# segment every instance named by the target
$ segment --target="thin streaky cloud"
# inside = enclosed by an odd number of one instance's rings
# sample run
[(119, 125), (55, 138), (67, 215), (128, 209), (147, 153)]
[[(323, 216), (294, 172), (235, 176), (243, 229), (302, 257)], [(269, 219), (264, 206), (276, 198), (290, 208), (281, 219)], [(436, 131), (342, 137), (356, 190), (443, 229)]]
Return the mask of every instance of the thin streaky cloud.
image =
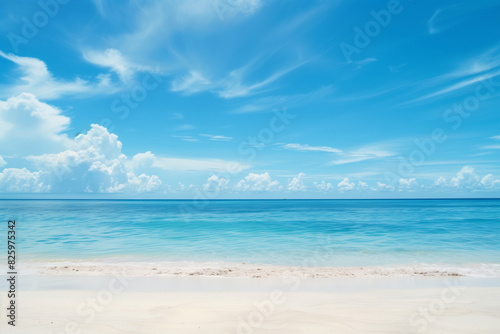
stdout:
[(196, 128), (196, 127), (191, 124), (185, 124), (181, 125), (175, 128), (174, 130), (179, 131), (183, 131), (192, 130)]
[(244, 104), (244, 105), (233, 110), (232, 113), (246, 113), (266, 111), (269, 112), (280, 106), (285, 106), (288, 108), (300, 107), (306, 105), (310, 105), (326, 99), (333, 93), (335, 89), (332, 85), (324, 86), (316, 90), (307, 93), (284, 96), (270, 96), (254, 99), (249, 103)]
[(282, 145), (283, 148), (288, 150), (303, 151), (303, 152), (308, 151), (324, 152), (333, 153), (342, 153), (342, 150), (339, 149), (326, 146), (311, 146), (306, 144), (288, 143), (290, 144), (286, 144)]
[(340, 165), (353, 163), (367, 160), (372, 159), (374, 158), (372, 157), (365, 156), (363, 157), (359, 156), (361, 157), (355, 157), (342, 159), (334, 160), (329, 162), (328, 165)]
[[(435, 34), (440, 32), (446, 29), (448, 27), (441, 27), (440, 29), (436, 27), (436, 22), (439, 17), (443, 11), (443, 9), (437, 9), (434, 13), (430, 18), (427, 23), (428, 32), (431, 34)], [(449, 24), (448, 28), (450, 26)]]
[[(170, 47), (169, 53), (175, 58), (169, 62), (170, 72), (177, 74), (171, 83), (171, 90), (188, 95), (206, 91), (212, 92), (222, 98), (229, 99), (249, 96), (260, 93), (267, 88), (277, 80), (300, 67), (310, 62), (313, 58), (305, 59), (298, 53), (297, 59), (283, 63), (281, 68), (275, 68), (271, 71), (266, 69), (267, 75), (260, 75), (261, 79), (254, 79), (256, 73), (262, 72), (261, 68), (268, 68), (269, 63), (274, 61), (273, 56), (279, 53), (283, 54), (284, 48), (290, 48), (288, 37), (320, 13), (325, 6), (322, 5), (300, 14), (297, 18), (285, 21), (286, 23), (272, 31), (263, 39), (262, 44), (271, 45), (275, 48), (255, 55), (250, 54), (250, 58), (244, 65), (236, 67), (221, 66), (220, 58), (216, 57), (218, 64), (212, 64), (214, 60), (206, 56), (204, 52), (183, 52)], [(150, 39), (151, 25), (165, 25), (165, 20), (157, 20), (150, 17), (145, 17), (143, 12), (139, 21), (145, 23), (139, 27), (145, 30), (143, 35), (137, 34), (143, 38)], [(254, 10), (245, 10), (245, 14), (254, 14), (261, 6), (260, 1), (238, 1), (238, 4), (230, 4), (239, 6), (247, 2), (251, 5)], [(174, 6), (167, 11), (175, 12), (181, 9), (181, 14), (189, 18), (195, 10), (187, 13), (185, 6)], [(208, 16), (209, 8), (205, 6), (194, 3), (192, 7), (196, 8), (201, 6)], [(156, 18), (163, 5), (157, 5), (161, 8), (157, 8), (150, 13)], [(217, 21), (210, 21), (211, 25), (220, 25), (224, 22)], [(124, 41), (128, 40), (131, 36), (124, 36)], [(146, 12), (151, 12), (151, 8), (147, 7)], [(172, 21), (175, 27), (176, 20)], [(216, 70), (222, 67), (226, 69)], [(164, 36), (159, 38), (164, 40)], [(287, 56), (291, 54), (287, 51)]]
[(500, 145), (487, 145), (489, 146), (484, 146), (483, 149), (500, 149)]
[(493, 78), (500, 75), (500, 69), (491, 73), (485, 74), (466, 80), (460, 82), (452, 85), (446, 88), (440, 90), (434, 93), (428, 94), (424, 96), (411, 100), (405, 103), (406, 104), (423, 101), (446, 94), (453, 92), (485, 80)]
[(454, 78), (467, 77), (467, 76), (479, 74), (491, 71), (500, 66), (500, 45), (495, 45), (484, 52), (478, 55), (464, 61), (459, 65), (458, 69), (447, 74), (443, 75), (443, 79)]
[(304, 65), (308, 63), (308, 61), (303, 61), (277, 71), (270, 75), (266, 78), (258, 82), (248, 85), (242, 84), (242, 78), (245, 73), (238, 70), (232, 71), (228, 77), (222, 81), (221, 85), (223, 88), (218, 90), (218, 95), (223, 98), (227, 99), (252, 95), (258, 93), (260, 89), (264, 88), (287, 74)]
[(232, 166), (232, 167), (235, 172), (239, 172), (250, 168), (250, 165), (240, 163), (235, 161), (231, 161), (216, 159), (197, 159), (175, 158), (167, 158), (157, 157), (151, 166), (165, 170), (192, 171), (218, 171), (222, 172), (227, 170), (228, 166)]
[(173, 120), (177, 120), (184, 119), (184, 115), (183, 114), (179, 112), (175, 112), (174, 114), (173, 112), (171, 119)]
[(392, 145), (384, 144), (380, 144), (376, 145), (372, 144), (355, 149), (354, 150), (346, 151), (340, 154), (338, 159), (330, 161), (327, 165), (340, 165), (354, 163), (363, 161), (367, 160), (388, 158), (392, 157), (397, 154), (387, 148)]
[(395, 65), (389, 65), (388, 67), (391, 72), (396, 73), (400, 73), (402, 68), (406, 66), (408, 64), (404, 63), (403, 64)]
[(377, 59), (375, 58), (370, 57), (360, 61), (354, 61), (353, 64), (355, 65), (355, 69), (358, 70), (362, 69), (364, 67), (369, 64), (377, 61)]
[(233, 139), (232, 137), (221, 135), (202, 134), (201, 134), (198, 135), (201, 136), (209, 138), (209, 140), (216, 141), (229, 141)]
[(172, 135), (172, 137), (180, 139), (184, 141), (193, 142), (195, 142), (200, 141), (196, 138), (191, 137), (193, 136), (186, 136)]
[(427, 27), (429, 34), (434, 35), (438, 34), (455, 26), (460, 24), (464, 20), (475, 14), (480, 10), (484, 10), (490, 7), (494, 7), (498, 6), (498, 1), (462, 1), (449, 6), (443, 7), (436, 10), (434, 12), (427, 22)]
[[(500, 47), (498, 44), (493, 47), (490, 47), (485, 51), (475, 56), (460, 60), (459, 65), (454, 69), (445, 73), (435, 76), (429, 79), (419, 80), (406, 84), (414, 88), (413, 95), (429, 87), (435, 87), (436, 92), (424, 95), (398, 104), (399, 106), (403, 106), (426, 100), (458, 90), (474, 84), (482, 80), (487, 80), (499, 75), (500, 57), (499, 51)], [(461, 80), (458, 84), (456, 80)], [(438, 89), (444, 86), (445, 88)]]

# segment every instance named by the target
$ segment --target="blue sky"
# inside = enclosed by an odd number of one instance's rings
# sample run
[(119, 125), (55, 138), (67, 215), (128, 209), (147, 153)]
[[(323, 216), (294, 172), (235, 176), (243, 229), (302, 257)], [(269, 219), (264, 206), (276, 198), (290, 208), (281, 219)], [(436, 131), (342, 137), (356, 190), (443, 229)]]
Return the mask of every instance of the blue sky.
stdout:
[(0, 192), (2, 197), (50, 196), (55, 197), (261, 198), (389, 198), (422, 197), (498, 197), (500, 193), (500, 43), (498, 39), (500, 4), (496, 1), (262, 1), (258, 0), (170, 1), (48, 1), (1, 2), (0, 76)]

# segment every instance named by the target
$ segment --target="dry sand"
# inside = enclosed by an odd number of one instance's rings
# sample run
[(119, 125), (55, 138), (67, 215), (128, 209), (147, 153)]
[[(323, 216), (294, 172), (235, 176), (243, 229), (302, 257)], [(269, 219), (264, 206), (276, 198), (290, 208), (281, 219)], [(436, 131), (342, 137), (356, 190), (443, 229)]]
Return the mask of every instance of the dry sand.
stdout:
[[(47, 275), (21, 278), (25, 284), (19, 293), (17, 327), (7, 326), (5, 316), (0, 323), (0, 333), (187, 333), (308, 333), (500, 333), (500, 288), (497, 281), (481, 286), (458, 284), (451, 282), (462, 278), (421, 278), (417, 280), (405, 277), (396, 279), (380, 278), (373, 281), (358, 278), (344, 279), (269, 281), (263, 279), (215, 277), (194, 279), (187, 277), (168, 278), (162, 277), (96, 277), (70, 276), (59, 277)], [(7, 299), (3, 292), (0, 300), (5, 310)]]

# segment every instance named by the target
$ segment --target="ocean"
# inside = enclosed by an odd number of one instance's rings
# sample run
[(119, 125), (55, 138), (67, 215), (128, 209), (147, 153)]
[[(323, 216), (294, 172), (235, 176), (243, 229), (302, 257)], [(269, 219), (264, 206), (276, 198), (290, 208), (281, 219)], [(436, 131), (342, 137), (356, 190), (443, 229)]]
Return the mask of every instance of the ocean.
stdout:
[(421, 200), (221, 200), (200, 202), (173, 200), (0, 200), (0, 212), (4, 221), (0, 247), (6, 250), (7, 220), (16, 219), (18, 263), (31, 263), (53, 261), (160, 262), (197, 262), (258, 264), (284, 266), (333, 267), (395, 266), (418, 265), (455, 266), (467, 268), (498, 269), (500, 265), (500, 199), (425, 199)]

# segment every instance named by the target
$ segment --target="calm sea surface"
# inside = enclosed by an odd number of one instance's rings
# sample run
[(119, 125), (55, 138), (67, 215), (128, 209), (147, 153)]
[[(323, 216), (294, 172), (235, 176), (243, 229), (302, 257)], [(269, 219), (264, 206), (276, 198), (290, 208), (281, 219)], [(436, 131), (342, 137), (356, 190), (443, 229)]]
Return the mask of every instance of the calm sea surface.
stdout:
[(500, 264), (500, 200), (475, 200), (257, 200), (211, 201), (193, 206), (193, 201), (152, 200), (136, 201), (118, 200), (108, 201), (86, 200), (0, 200), (0, 214), (5, 223), (0, 230), (0, 247), (6, 248), (7, 220), (15, 218), (17, 223), (19, 261), (75, 260), (162, 261), (202, 261), (235, 262), (285, 265), (338, 266), (403, 265), (416, 263), (439, 264)]

